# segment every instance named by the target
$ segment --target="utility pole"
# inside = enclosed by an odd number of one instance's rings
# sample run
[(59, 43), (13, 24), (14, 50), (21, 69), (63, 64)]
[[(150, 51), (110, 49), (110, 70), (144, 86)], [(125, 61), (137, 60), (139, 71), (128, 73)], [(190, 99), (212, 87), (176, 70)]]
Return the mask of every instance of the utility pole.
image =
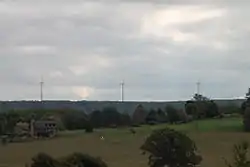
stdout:
[(120, 84), (121, 88), (121, 100), (123, 103), (124, 99), (124, 83), (125, 85), (124, 80), (122, 80)]
[(43, 101), (43, 86), (44, 84), (43, 77), (41, 77), (40, 86), (40, 101)]

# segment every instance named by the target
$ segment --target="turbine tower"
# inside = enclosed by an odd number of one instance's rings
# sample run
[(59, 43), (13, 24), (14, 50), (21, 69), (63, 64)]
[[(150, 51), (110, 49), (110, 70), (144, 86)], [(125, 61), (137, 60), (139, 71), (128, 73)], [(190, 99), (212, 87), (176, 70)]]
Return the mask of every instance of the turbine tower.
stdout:
[(124, 83), (125, 85), (124, 80), (122, 80), (120, 84), (121, 88), (121, 100), (123, 103), (124, 99)]
[(201, 84), (199, 80), (196, 84), (197, 86), (197, 94), (200, 94), (200, 86)]
[(44, 86), (43, 76), (41, 76), (40, 87), (40, 101), (43, 101), (43, 84)]

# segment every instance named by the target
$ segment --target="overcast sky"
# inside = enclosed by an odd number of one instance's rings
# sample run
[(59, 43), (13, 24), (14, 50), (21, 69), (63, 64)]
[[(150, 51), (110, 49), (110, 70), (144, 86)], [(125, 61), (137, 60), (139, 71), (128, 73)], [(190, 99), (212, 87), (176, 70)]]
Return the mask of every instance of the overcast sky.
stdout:
[(201, 82), (201, 93), (212, 98), (229, 98), (243, 96), (250, 85), (250, 4), (250, 0), (131, 0), (113, 1), (55, 0), (6, 0), (0, 2), (0, 100), (40, 99), (39, 82), (42, 74), (44, 79), (44, 99), (101, 100), (120, 100), (120, 80), (125, 79), (125, 100), (173, 100), (188, 99), (195, 93), (197, 80)]

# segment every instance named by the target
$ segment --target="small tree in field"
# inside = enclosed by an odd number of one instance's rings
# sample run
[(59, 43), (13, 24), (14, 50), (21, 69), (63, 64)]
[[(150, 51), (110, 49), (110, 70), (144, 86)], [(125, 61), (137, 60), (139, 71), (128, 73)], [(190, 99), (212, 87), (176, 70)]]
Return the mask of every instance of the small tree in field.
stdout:
[(145, 142), (141, 147), (141, 148), (144, 152), (142, 153), (149, 153), (149, 166), (152, 167), (166, 167), (164, 166), (171, 167), (193, 167), (201, 163), (202, 157), (196, 153), (197, 149), (195, 143), (187, 136), (186, 135), (174, 130), (167, 128), (163, 128), (165, 129), (161, 129), (153, 131), (151, 135), (147, 138)]
[(234, 145), (233, 152), (233, 161), (231, 165), (228, 161), (225, 160), (226, 165), (229, 167), (250, 167), (250, 162), (247, 158), (247, 156), (249, 145), (247, 142), (241, 142), (243, 143), (236, 144)]

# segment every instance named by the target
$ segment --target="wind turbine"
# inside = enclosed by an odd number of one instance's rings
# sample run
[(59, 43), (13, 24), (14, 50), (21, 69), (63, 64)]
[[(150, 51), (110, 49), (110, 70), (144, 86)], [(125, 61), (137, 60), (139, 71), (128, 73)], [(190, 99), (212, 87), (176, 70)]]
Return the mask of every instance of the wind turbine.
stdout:
[(43, 84), (44, 86), (43, 76), (41, 76), (40, 87), (40, 101), (43, 101)]
[(123, 103), (124, 99), (124, 86), (125, 84), (123, 79), (120, 84), (121, 88), (121, 100)]

